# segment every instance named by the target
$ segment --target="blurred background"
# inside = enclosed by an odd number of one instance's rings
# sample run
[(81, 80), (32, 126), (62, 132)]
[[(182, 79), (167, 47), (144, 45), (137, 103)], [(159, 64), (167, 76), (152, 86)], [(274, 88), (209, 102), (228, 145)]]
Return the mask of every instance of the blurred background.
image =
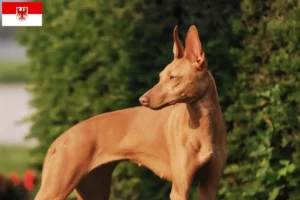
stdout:
[[(85, 119), (101, 113), (138, 105), (138, 97), (157, 82), (159, 72), (173, 59), (172, 48), (173, 42), (172, 33), (175, 25), (179, 24), (179, 34), (183, 43), (188, 28), (193, 24), (197, 26), (210, 69), (216, 80), (220, 100), (227, 126), (228, 136), (228, 161), (218, 194), (218, 199), (248, 200), (299, 200), (300, 192), (300, 72), (300, 5), (298, 0), (201, 0), (144, 0), (110, 1), (52, 0), (43, 2), (43, 27), (0, 27), (0, 200), (7, 200), (9, 195), (14, 195), (13, 199), (32, 199), (39, 187), (43, 159), (50, 144), (62, 133), (73, 125)], [(169, 198), (170, 184), (164, 181), (145, 168), (139, 168), (129, 163), (121, 163), (114, 172), (111, 200), (161, 200)], [(190, 199), (197, 199), (194, 187)]]
[[(34, 189), (30, 185), (34, 183), (35, 172), (29, 167), (30, 157), (28, 150), (29, 147), (35, 145), (34, 140), (24, 140), (25, 135), (29, 132), (30, 123), (21, 123), (22, 120), (33, 112), (28, 103), (30, 99), (30, 95), (26, 88), (25, 83), (28, 79), (28, 76), (22, 66), (28, 62), (28, 60), (25, 55), (25, 48), (20, 46), (15, 39), (17, 29), (14, 27), (0, 27), (0, 200), (6, 200), (10, 199), (15, 200), (29, 198), (29, 193)], [(2, 11), (2, 0), (0, 6)]]

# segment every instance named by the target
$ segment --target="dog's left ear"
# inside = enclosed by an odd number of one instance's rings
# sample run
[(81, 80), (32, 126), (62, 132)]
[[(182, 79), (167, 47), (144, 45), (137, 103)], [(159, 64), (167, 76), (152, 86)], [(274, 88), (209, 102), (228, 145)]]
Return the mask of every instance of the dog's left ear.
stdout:
[(204, 60), (205, 62), (205, 55), (203, 51), (202, 47), (198, 33), (197, 29), (194, 25), (189, 28), (186, 38), (186, 42), (185, 43), (186, 47), (184, 55), (185, 58), (192, 62), (196, 69), (200, 70), (201, 69), (204, 67), (205, 67)]
[(174, 55), (174, 59), (178, 59), (183, 57), (184, 53), (184, 48), (179, 38), (178, 33), (178, 25), (176, 25), (173, 32), (174, 41), (173, 50)]

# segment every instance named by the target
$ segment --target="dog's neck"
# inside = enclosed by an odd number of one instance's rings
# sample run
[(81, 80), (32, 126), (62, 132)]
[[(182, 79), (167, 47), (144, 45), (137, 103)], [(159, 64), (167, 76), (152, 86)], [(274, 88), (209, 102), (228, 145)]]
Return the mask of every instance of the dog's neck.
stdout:
[(199, 122), (202, 116), (203, 117), (207, 117), (211, 116), (212, 113), (217, 112), (220, 106), (219, 104), (217, 91), (214, 79), (211, 74), (212, 73), (208, 72), (209, 80), (209, 85), (207, 90), (203, 96), (198, 100), (194, 102), (190, 102), (186, 103), (187, 109), (189, 116), (189, 124), (191, 128), (195, 128), (199, 127)]

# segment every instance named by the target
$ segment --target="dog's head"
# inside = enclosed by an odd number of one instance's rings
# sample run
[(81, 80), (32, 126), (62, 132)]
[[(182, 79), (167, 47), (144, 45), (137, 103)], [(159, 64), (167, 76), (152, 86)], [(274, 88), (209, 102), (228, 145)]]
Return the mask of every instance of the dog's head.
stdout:
[(160, 74), (160, 80), (154, 87), (141, 96), (139, 100), (143, 106), (153, 109), (160, 109), (169, 105), (172, 105), (176, 103), (191, 102), (198, 100), (204, 95), (209, 85), (209, 78), (207, 64), (197, 30), (195, 26), (190, 27), (187, 34), (185, 44), (186, 48), (183, 47), (178, 36), (178, 26), (176, 26), (173, 33), (174, 39), (173, 54), (174, 52), (174, 60), (169, 64), (165, 68)]

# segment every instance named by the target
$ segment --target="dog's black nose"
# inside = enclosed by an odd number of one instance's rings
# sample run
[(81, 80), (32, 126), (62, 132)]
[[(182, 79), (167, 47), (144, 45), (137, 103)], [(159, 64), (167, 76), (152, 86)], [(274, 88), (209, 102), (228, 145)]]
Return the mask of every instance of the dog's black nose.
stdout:
[(139, 99), (140, 103), (144, 106), (147, 106), (149, 103), (149, 98), (146, 96), (141, 96)]

